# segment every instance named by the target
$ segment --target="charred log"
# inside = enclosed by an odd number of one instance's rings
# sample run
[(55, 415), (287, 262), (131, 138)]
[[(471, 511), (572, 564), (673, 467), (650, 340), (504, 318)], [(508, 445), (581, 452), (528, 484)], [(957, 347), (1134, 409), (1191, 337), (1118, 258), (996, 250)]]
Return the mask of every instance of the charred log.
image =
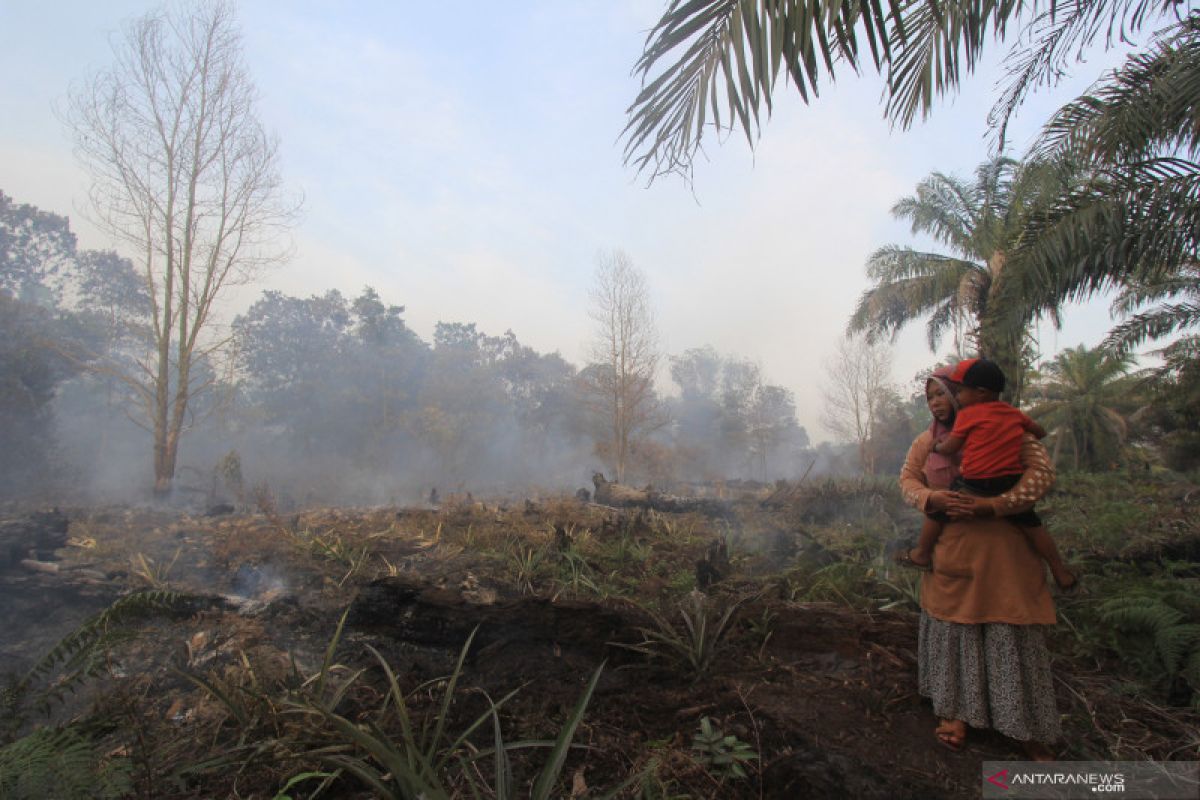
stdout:
[(642, 508), (668, 513), (685, 513), (694, 512), (717, 518), (728, 518), (732, 516), (732, 511), (726, 502), (710, 498), (689, 498), (659, 492), (650, 487), (639, 489), (608, 481), (601, 472), (597, 472), (593, 476), (595, 503), (624, 508)]
[(389, 577), (374, 581), (363, 589), (352, 606), (346, 623), (353, 628), (381, 633), (406, 642), (452, 650), (460, 649), (472, 631), (477, 629), (470, 656), (476, 658), (512, 648), (522, 651), (541, 650), (548, 654), (561, 654), (568, 651), (594, 659), (621, 655), (624, 651), (607, 647), (608, 643), (628, 638), (634, 624), (615, 611), (592, 603), (565, 601), (554, 602), (541, 598), (523, 598), (479, 605), (468, 601), (457, 591), (437, 588), (405, 577)]
[(23, 560), (32, 558), (37, 561), (47, 561), (55, 558), (54, 551), (66, 545), (68, 540), (69, 518), (57, 508), (52, 510), (36, 512), (23, 516), (0, 519), (0, 569), (8, 568)]

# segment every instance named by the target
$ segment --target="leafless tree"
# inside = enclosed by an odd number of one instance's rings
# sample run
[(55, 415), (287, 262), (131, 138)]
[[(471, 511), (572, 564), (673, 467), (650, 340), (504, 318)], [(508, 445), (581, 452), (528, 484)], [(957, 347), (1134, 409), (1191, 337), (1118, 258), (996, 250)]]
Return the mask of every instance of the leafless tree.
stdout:
[(638, 436), (662, 424), (654, 383), (658, 360), (657, 333), (645, 278), (626, 253), (616, 250), (598, 255), (594, 284), (590, 292), (590, 315), (596, 325), (590, 351), (591, 367), (585, 371), (587, 391), (597, 414), (603, 421), (605, 432), (602, 450), (610, 457), (617, 482), (624, 480), (631, 452)]
[(257, 93), (246, 71), (231, 3), (211, 2), (167, 12), (154, 12), (132, 21), (113, 42), (114, 64), (72, 90), (63, 118), (74, 139), (77, 155), (91, 177), (88, 214), (128, 250), (149, 293), (151, 318), (144, 352), (133, 370), (107, 367), (131, 387), (139, 402), (136, 417), (153, 435), (155, 493), (169, 493), (174, 477), (180, 437), (189, 419), (189, 405), (213, 380), (216, 370), (203, 368), (223, 344), (213, 333), (214, 303), (227, 287), (249, 281), (262, 267), (286, 257), (285, 231), (299, 205), (285, 201), (278, 169), (277, 140), (265, 132), (255, 113)]
[(875, 474), (875, 455), (869, 445), (886, 402), (894, 393), (890, 373), (891, 348), (881, 344), (872, 344), (862, 337), (847, 337), (840, 341), (834, 353), (825, 363), (826, 381), (822, 392), (825, 401), (820, 424), (842, 441), (854, 442), (858, 448), (861, 466), (866, 474)]

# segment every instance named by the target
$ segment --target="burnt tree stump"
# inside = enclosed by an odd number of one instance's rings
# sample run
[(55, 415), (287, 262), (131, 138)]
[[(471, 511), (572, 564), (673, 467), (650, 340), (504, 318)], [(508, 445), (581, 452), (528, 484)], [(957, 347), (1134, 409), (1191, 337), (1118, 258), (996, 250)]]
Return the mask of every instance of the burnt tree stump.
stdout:
[(731, 573), (732, 569), (728, 556), (728, 548), (726, 542), (722, 539), (714, 539), (709, 545), (703, 558), (696, 562), (695, 577), (697, 589), (704, 591), (725, 578)]

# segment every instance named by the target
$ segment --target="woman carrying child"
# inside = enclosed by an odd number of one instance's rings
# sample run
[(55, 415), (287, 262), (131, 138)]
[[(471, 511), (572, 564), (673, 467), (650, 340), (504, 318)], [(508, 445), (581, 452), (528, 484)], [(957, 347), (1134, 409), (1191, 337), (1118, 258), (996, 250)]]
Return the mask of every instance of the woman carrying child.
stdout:
[(926, 382), (926, 397), (934, 422), (912, 444), (899, 480), (905, 500), (922, 512), (944, 511), (948, 518), (933, 547), (932, 570), (922, 576), (918, 660), (920, 693), (930, 698), (940, 723), (935, 733), (940, 743), (955, 751), (963, 748), (968, 727), (991, 728), (1022, 743), (1031, 759), (1052, 759), (1049, 747), (1061, 734), (1043, 628), (1057, 622), (1041, 559), (1021, 529), (1005, 518), (1030, 509), (1053, 485), (1054, 471), (1044, 447), (1032, 436), (1023, 437), (1020, 460), (1026, 469), (1014, 487), (998, 497), (977, 497), (948, 490), (956, 474), (954, 458), (933, 453), (934, 440), (952, 430), (957, 409), (947, 368), (936, 372)]
[[(959, 475), (949, 488), (987, 497), (996, 497), (1014, 488), (1025, 471), (1021, 458), (1022, 444), (1026, 432), (1041, 440), (1047, 433), (1040, 425), (1018, 409), (998, 399), (1005, 388), (1006, 378), (999, 366), (986, 358), (960, 360), (948, 377), (954, 388), (956, 416), (951, 432), (934, 438), (931, 456), (960, 456)], [(1036, 513), (1030, 510), (1007, 515), (1008, 521), (1020, 526), (1034, 548), (1047, 564), (1059, 588), (1067, 592), (1077, 588), (1077, 578), (1066, 566), (1053, 540)], [(929, 566), (933, 547), (947, 518), (944, 512), (927, 512), (917, 547), (909, 553), (909, 562), (922, 568)]]

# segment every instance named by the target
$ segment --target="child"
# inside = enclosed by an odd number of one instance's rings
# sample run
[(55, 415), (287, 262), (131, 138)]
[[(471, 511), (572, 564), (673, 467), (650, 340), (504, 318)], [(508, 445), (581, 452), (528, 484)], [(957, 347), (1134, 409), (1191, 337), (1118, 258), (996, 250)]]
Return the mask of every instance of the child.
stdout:
[[(986, 497), (998, 496), (1015, 487), (1025, 469), (1020, 459), (1021, 442), (1026, 431), (1041, 439), (1047, 434), (1042, 427), (1018, 409), (998, 399), (1005, 386), (1005, 375), (995, 363), (986, 359), (970, 359), (958, 362), (949, 379), (958, 386), (956, 398), (960, 407), (951, 432), (933, 444), (933, 452), (948, 456), (962, 451), (960, 477), (951, 488)], [(1046, 561), (1058, 586), (1065, 591), (1074, 590), (1077, 579), (1066, 567), (1052, 539), (1036, 513), (1031, 510), (1006, 517), (1020, 526), (1039, 555)], [(947, 518), (943, 511), (927, 515), (916, 547), (909, 556), (912, 563), (923, 567), (929, 565), (933, 547)]]

